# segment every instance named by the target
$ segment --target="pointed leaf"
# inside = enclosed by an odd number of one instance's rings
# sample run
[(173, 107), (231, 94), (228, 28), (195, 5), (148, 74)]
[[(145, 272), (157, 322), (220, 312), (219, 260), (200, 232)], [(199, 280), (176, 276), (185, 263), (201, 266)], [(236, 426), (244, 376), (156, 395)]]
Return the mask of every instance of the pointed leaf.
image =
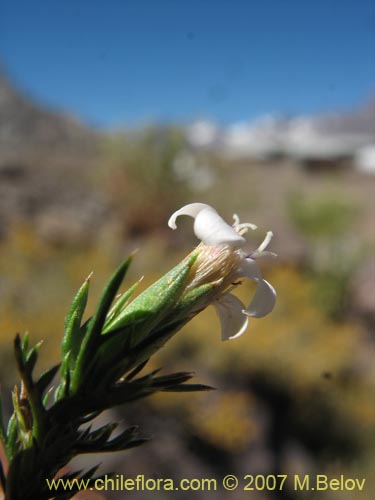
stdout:
[(43, 407), (46, 408), (47, 408), (50, 398), (51, 395), (53, 391), (53, 387), (51, 387), (46, 393), (43, 398)]
[(49, 385), (52, 381), (57, 372), (60, 367), (60, 364), (54, 366), (46, 371), (41, 375), (36, 383), (37, 390), (38, 390), (40, 395), (43, 395), (45, 391)]
[(72, 377), (72, 391), (75, 392), (82, 381), (81, 379), (88, 360), (88, 359), (94, 355), (94, 350), (97, 348), (108, 311), (115, 296), (123, 280), (132, 260), (132, 256), (130, 256), (115, 272), (105, 288), (93, 317), (90, 321), (87, 331), (81, 345)]
[(98, 411), (91, 413), (82, 417), (80, 417), (79, 421), (80, 425), (82, 425), (94, 419), (101, 414), (101, 411)]
[(149, 360), (149, 358), (148, 358), (135, 368), (126, 376), (125, 380), (128, 381), (132, 380), (137, 374), (141, 372), (148, 362)]
[(161, 388), (171, 386), (175, 386), (175, 385), (183, 383), (191, 379), (194, 375), (193, 373), (183, 372), (179, 373), (177, 373), (160, 377), (154, 378), (152, 382), (152, 386), (156, 388)]
[(77, 292), (72, 301), (67, 315), (65, 319), (65, 328), (67, 328), (70, 322), (72, 314), (78, 310), (83, 312), (86, 306), (87, 302), (89, 287), (90, 281), (92, 274), (92, 272), (86, 279)]
[(65, 320), (65, 332), (62, 344), (62, 356), (64, 357), (69, 351), (72, 352), (72, 359), (75, 359), (78, 353), (80, 344), (81, 344), (83, 337), (80, 327), (87, 303), (89, 290), (89, 277), (84, 283), (78, 291), (72, 302), (69, 312)]
[(17, 440), (18, 432), (18, 424), (15, 412), (10, 417), (8, 424), (7, 431), (7, 441), (6, 450), (8, 461), (10, 462), (16, 454), (18, 450)]
[(127, 304), (127, 303), (139, 285), (142, 280), (140, 279), (134, 284), (125, 292), (122, 294), (114, 304), (112, 308), (109, 312), (106, 321), (106, 323), (108, 323), (114, 319), (121, 311)]
[(70, 352), (68, 352), (63, 359), (61, 365), (60, 374), (61, 372), (61, 380), (59, 386), (56, 388), (54, 400), (57, 401), (63, 398), (69, 394), (70, 376), (69, 370), (69, 366)]
[(89, 329), (89, 333), (95, 335), (100, 334), (104, 324), (107, 315), (112, 302), (122, 282), (131, 263), (132, 257), (129, 257), (117, 270), (112, 277), (105, 288), (98, 305), (95, 314), (90, 322)]
[(155, 325), (159, 322), (178, 300), (181, 294), (188, 275), (192, 266), (196, 260), (197, 254), (195, 254), (178, 265), (152, 285), (136, 298), (112, 321), (105, 327), (104, 333), (129, 326), (136, 332), (135, 338), (133, 343), (139, 343)]
[(29, 374), (31, 375), (32, 372), (35, 366), (36, 362), (38, 358), (38, 352), (40, 348), (44, 341), (40, 341), (32, 347), (28, 353), (26, 357), (25, 367), (27, 368)]
[(118, 427), (118, 423), (109, 423), (89, 433), (88, 438), (89, 441), (91, 441), (95, 442), (99, 440), (104, 440), (104, 443), (108, 439), (114, 430)]
[(199, 312), (199, 302), (202, 302), (202, 308), (207, 302), (203, 300), (213, 289), (215, 285), (211, 283), (208, 283), (192, 289), (187, 291), (181, 298), (175, 309), (172, 320), (175, 321), (180, 318), (183, 319), (187, 318), (190, 319), (194, 316), (188, 313), (192, 311)]
[(27, 350), (28, 352), (29, 340), (29, 332), (25, 332), (25, 333), (22, 338), (21, 345), (21, 349), (24, 356), (24, 360), (26, 358)]
[(109, 452), (122, 451), (133, 448), (139, 446), (140, 446), (150, 441), (150, 438), (138, 438), (128, 441), (123, 441), (125, 442), (119, 441), (121, 440), (115, 442), (111, 441), (103, 447), (101, 451), (104, 452)]

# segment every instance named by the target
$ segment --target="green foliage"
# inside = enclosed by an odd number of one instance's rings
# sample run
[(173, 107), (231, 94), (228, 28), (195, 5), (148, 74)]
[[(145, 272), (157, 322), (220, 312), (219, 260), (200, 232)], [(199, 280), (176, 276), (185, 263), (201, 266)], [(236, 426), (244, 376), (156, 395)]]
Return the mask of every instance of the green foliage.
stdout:
[[(177, 305), (183, 303), (182, 291), (189, 271), (197, 256), (192, 255), (168, 273), (131, 303), (126, 303), (134, 289), (134, 285), (112, 305), (131, 262), (131, 257), (126, 260), (111, 277), (100, 298), (93, 316), (87, 320), (83, 319), (88, 298), (89, 278), (84, 282), (73, 299), (65, 321), (65, 332), (62, 344), (62, 363), (47, 370), (38, 377), (34, 373), (41, 342), (29, 348), (29, 335), (15, 337), (14, 347), (18, 370), (22, 380), (20, 389), (17, 385), (13, 392), (13, 412), (6, 431), (0, 418), (0, 437), (5, 449), (9, 465), (7, 477), (1, 469), (0, 476), (7, 500), (46, 500), (51, 496), (45, 480), (53, 478), (59, 470), (78, 454), (107, 452), (124, 450), (143, 444), (147, 439), (139, 435), (138, 427), (132, 426), (113, 438), (117, 423), (109, 423), (93, 431), (91, 425), (85, 426), (105, 410), (140, 399), (160, 391), (175, 392), (209, 391), (209, 386), (186, 383), (194, 376), (187, 371), (161, 376), (154, 370), (144, 376), (137, 376), (144, 367), (150, 355), (157, 351), (184, 323), (184, 318), (180, 315), (172, 326), (168, 316), (173, 315), (173, 308), (181, 312), (185, 308)], [(48, 396), (52, 389), (50, 385), (60, 368), (60, 382), (55, 391), (55, 400), (50, 406)], [(73, 472), (72, 477), (94, 477), (95, 467), (82, 476), (80, 471)], [(66, 492), (60, 492), (54, 498), (66, 498)]]
[(347, 248), (348, 242), (347, 236), (353, 225), (359, 213), (358, 208), (354, 203), (340, 197), (335, 197), (327, 194), (314, 199), (304, 198), (298, 194), (294, 194), (289, 198), (288, 209), (290, 219), (302, 236), (309, 240), (309, 267), (310, 275), (315, 283), (315, 289), (314, 299), (317, 305), (328, 315), (333, 318), (339, 319), (345, 310), (349, 281), (359, 261), (359, 257), (363, 251), (361, 248)]
[(288, 212), (291, 220), (299, 231), (305, 236), (312, 239), (319, 238), (331, 240), (342, 235), (350, 229), (358, 213), (358, 211), (354, 204), (348, 200), (327, 195), (312, 199), (307, 199), (296, 193), (290, 196), (288, 204)]

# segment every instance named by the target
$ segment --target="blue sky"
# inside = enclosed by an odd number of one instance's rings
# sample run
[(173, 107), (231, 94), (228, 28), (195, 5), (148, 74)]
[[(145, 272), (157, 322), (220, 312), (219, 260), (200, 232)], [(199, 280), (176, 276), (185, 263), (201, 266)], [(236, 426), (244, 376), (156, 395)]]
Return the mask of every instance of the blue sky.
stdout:
[(199, 118), (208, 118), (223, 123), (249, 119), (267, 113), (310, 114), (359, 106), (375, 94), (375, 3), (371, 0), (65, 0), (0, 0), (0, 64), (17, 85), (38, 100), (54, 107), (66, 110), (97, 126), (112, 126), (140, 123), (151, 120), (187, 121)]

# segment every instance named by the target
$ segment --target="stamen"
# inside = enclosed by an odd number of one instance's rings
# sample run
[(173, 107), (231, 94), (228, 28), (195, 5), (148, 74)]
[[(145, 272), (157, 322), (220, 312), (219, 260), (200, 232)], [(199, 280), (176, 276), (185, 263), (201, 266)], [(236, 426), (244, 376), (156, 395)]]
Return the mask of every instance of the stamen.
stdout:
[(235, 228), (236, 232), (241, 235), (247, 233), (249, 229), (254, 230), (255, 230), (259, 227), (254, 224), (250, 223), (240, 223), (242, 224), (238, 224)]
[(249, 229), (256, 230), (257, 228), (258, 227), (254, 224), (250, 223), (240, 223), (240, 219), (238, 215), (237, 214), (233, 214), (233, 218), (234, 222), (233, 227), (237, 233), (241, 236), (242, 236), (247, 233)]
[(273, 233), (272, 231), (268, 231), (263, 242), (261, 244), (256, 250), (254, 253), (258, 253), (259, 254), (263, 252), (267, 247), (272, 239), (273, 235)]
[(247, 257), (253, 258), (268, 257), (276, 258), (278, 256), (276, 253), (269, 251), (264, 251), (260, 252), (256, 251), (252, 253)]
[(240, 223), (240, 219), (238, 215), (237, 214), (233, 214), (233, 218), (234, 222), (233, 227), (235, 227), (239, 225)]

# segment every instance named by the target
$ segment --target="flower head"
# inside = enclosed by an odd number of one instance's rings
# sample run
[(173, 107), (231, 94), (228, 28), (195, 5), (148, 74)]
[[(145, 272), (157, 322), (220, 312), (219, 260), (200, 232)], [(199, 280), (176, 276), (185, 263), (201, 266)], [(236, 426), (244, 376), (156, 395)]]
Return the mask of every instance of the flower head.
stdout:
[[(208, 205), (201, 203), (192, 203), (181, 208), (170, 217), (168, 224), (172, 229), (176, 229), (176, 219), (183, 214), (194, 218), (194, 233), (202, 241), (198, 247), (199, 255), (191, 271), (187, 288), (193, 288), (208, 283), (215, 284), (212, 294), (208, 301), (214, 305), (221, 323), (221, 334), (223, 340), (234, 339), (243, 334), (248, 325), (249, 317), (259, 318), (267, 315), (273, 310), (276, 300), (276, 292), (272, 285), (262, 278), (256, 259), (265, 255), (276, 256), (272, 253), (265, 250), (272, 239), (273, 233), (268, 231), (264, 240), (254, 252), (246, 252), (244, 248), (247, 242), (243, 236), (248, 230), (258, 228), (252, 223), (240, 223), (239, 217), (235, 214), (233, 227), (225, 222), (215, 209)], [(241, 278), (249, 278), (257, 283), (257, 289), (250, 303), (247, 307), (235, 296), (230, 292), (241, 283)]]

